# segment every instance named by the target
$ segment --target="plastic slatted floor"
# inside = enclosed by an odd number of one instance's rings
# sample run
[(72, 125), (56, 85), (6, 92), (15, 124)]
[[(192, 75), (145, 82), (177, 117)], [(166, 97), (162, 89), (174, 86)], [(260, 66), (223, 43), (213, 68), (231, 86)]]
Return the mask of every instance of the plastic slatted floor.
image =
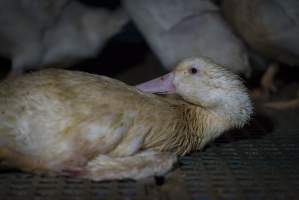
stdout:
[(11, 200), (18, 199), (70, 199), (74, 200), (79, 199), (192, 199), (204, 200), (209, 199), (289, 199), (299, 199), (299, 119), (296, 111), (269, 113), (275, 116), (271, 126), (264, 118), (257, 117), (246, 129), (232, 131), (224, 135), (201, 152), (196, 152), (190, 155), (180, 158), (180, 163), (178, 167), (164, 178), (151, 178), (139, 181), (114, 181), (98, 182), (53, 176), (24, 174), (26, 173), (3, 171), (0, 175), (0, 200), (7, 199)]

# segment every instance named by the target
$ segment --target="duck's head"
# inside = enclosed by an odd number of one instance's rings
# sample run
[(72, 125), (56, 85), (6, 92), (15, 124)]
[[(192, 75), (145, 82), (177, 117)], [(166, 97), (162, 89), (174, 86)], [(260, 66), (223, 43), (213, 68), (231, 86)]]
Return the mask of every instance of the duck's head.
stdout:
[(190, 58), (184, 60), (178, 64), (172, 72), (163, 76), (139, 85), (136, 87), (144, 92), (168, 94), (174, 93), (179, 95), (186, 101), (192, 104), (200, 106), (217, 114), (223, 118), (229, 123), (231, 127), (242, 127), (248, 120), (252, 112), (252, 106), (245, 87), (238, 77), (236, 75), (205, 58)]

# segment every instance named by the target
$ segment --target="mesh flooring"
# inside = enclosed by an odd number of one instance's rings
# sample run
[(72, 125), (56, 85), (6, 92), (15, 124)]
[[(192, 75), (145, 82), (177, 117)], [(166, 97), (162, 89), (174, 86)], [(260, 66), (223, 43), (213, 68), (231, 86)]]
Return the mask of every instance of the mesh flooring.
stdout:
[(196, 152), (190, 155), (180, 158), (180, 164), (176, 169), (163, 178), (150, 178), (136, 182), (132, 181), (114, 181), (98, 182), (45, 175), (35, 175), (3, 170), (0, 176), (0, 199), (63, 199), (142, 199), (265, 199), (295, 199), (299, 194), (299, 136), (298, 132), (299, 120), (296, 116), (296, 111), (274, 113), (277, 119), (271, 125), (262, 118), (257, 117), (247, 128), (230, 132), (221, 137), (201, 152)]

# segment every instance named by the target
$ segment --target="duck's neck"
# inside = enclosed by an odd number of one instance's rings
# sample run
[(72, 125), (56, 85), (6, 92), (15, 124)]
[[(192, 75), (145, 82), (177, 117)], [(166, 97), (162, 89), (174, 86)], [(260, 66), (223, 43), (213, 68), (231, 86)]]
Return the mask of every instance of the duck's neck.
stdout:
[(215, 105), (210, 108), (206, 108), (206, 110), (208, 110), (216, 115), (227, 123), (229, 127), (235, 128), (239, 128), (244, 126), (250, 118), (250, 117), (252, 113), (252, 109), (251, 102), (246, 92), (235, 91), (233, 94), (225, 96), (222, 97), (222, 101), (217, 104), (219, 105)]
[(191, 105), (186, 105), (181, 108), (183, 109), (182, 116), (183, 114), (182, 119), (184, 119), (185, 123), (188, 128), (187, 129), (189, 133), (188, 133), (194, 140), (195, 138), (198, 140), (196, 145), (192, 146), (192, 150), (197, 150), (203, 148), (207, 143), (211, 141), (217, 137), (222, 133), (228, 129), (230, 128), (230, 126), (225, 119), (216, 113), (208, 109), (202, 107)]
[(212, 140), (230, 127), (227, 124), (223, 119), (213, 112), (201, 107), (188, 104), (183, 104), (179, 105), (175, 105), (175, 109), (176, 114), (174, 118), (168, 119), (172, 121), (164, 122), (165, 130), (169, 130), (161, 134), (161, 132), (154, 134), (151, 138), (155, 141), (153, 147), (157, 145), (159, 150), (166, 151), (175, 151), (178, 155), (183, 155), (192, 151), (200, 149), (207, 143)]
[(202, 107), (190, 104), (182, 105), (182, 118), (186, 125), (186, 129), (190, 137), (200, 139), (196, 147), (192, 146), (192, 150), (196, 149), (200, 149), (209, 142), (219, 136), (225, 131), (231, 128), (235, 128), (242, 127), (249, 119), (252, 112), (252, 107), (248, 96), (244, 93), (241, 93), (237, 95), (236, 94), (234, 99), (228, 98), (223, 97), (223, 102), (217, 106), (207, 107)]
[(250, 116), (251, 110), (250, 102), (237, 104), (239, 102), (229, 101), (218, 106), (214, 106), (210, 108), (191, 104), (179, 99), (173, 98), (161, 98), (168, 106), (168, 113), (163, 116), (164, 118), (160, 125), (152, 124), (145, 140), (145, 148), (153, 148), (162, 151), (175, 151), (178, 155), (183, 155), (192, 151), (203, 148), (206, 144), (222, 134), (225, 131), (231, 128), (243, 126)]

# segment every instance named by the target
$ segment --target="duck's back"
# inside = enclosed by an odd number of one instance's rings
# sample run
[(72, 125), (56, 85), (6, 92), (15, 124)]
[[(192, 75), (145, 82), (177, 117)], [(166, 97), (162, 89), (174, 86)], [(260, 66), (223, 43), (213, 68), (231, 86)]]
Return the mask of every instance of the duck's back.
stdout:
[[(155, 114), (154, 109), (164, 108), (167, 112), (166, 104), (158, 98), (138, 92), (135, 88), (113, 79), (81, 72), (76, 72), (58, 69), (51, 69), (32, 73), (25, 75), (14, 80), (6, 80), (0, 84), (0, 147), (8, 147), (26, 154), (38, 157), (44, 157), (46, 160), (53, 159), (60, 155), (63, 160), (68, 158), (72, 155), (65, 155), (67, 151), (76, 155), (76, 149), (80, 149), (81, 156), (85, 159), (96, 154), (112, 151), (121, 134), (129, 130), (136, 122), (136, 117), (141, 121), (148, 117), (143, 115), (150, 112), (153, 117)], [(76, 146), (75, 150), (69, 150), (69, 148)]]

